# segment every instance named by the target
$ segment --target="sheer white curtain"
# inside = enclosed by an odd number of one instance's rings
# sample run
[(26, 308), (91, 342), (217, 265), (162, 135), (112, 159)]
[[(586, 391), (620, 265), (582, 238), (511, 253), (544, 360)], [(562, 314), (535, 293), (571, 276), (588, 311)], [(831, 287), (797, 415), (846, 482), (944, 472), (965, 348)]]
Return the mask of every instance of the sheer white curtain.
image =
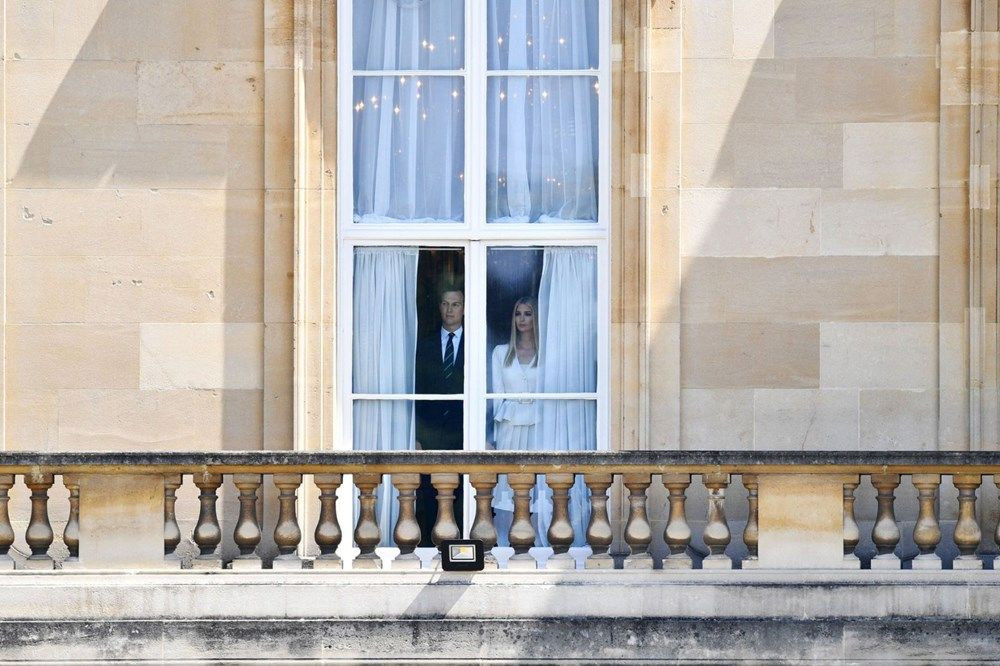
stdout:
[[(414, 366), (417, 326), (416, 300), (417, 248), (379, 247), (364, 247), (355, 249), (353, 309), (353, 370), (354, 392), (367, 394), (410, 393), (414, 392)], [(353, 407), (354, 449), (359, 450), (411, 450), (415, 449), (414, 412), (412, 401), (388, 400), (360, 400)], [(378, 491), (377, 516), (383, 535), (383, 545), (392, 545), (391, 535), (398, 515), (397, 493), (386, 476)]]
[[(354, 222), (368, 223), (460, 221), (463, 217), (464, 93), (461, 77), (428, 75), (429, 70), (462, 69), (464, 40), (463, 0), (367, 0), (354, 2), (354, 188)], [(358, 75), (364, 70), (413, 70), (414, 75), (392, 76)]]
[[(489, 79), (487, 97), (488, 119), (487, 220), (498, 223), (597, 222), (598, 142), (597, 77), (583, 76), (496, 76)], [(597, 31), (599, 2), (595, 0), (491, 0), (489, 7), (489, 67), (494, 70), (514, 70), (577, 69), (583, 73), (598, 66), (599, 46)]]
[[(597, 392), (597, 262), (596, 249), (592, 247), (545, 248), (543, 268), (538, 296), (540, 337), (538, 391), (546, 393)], [(596, 402), (589, 400), (541, 400), (535, 444), (538, 450), (596, 450)], [(585, 536), (590, 514), (589, 492), (579, 475), (570, 491), (570, 518), (575, 534), (574, 546), (586, 545)], [(544, 534), (551, 522), (551, 491), (541, 483), (546, 498), (536, 501), (539, 529)]]

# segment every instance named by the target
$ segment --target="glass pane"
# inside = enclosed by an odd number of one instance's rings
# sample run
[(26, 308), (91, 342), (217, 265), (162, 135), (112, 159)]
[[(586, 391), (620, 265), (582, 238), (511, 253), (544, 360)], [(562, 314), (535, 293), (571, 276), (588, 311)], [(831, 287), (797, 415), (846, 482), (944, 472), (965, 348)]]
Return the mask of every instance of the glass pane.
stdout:
[(598, 90), (596, 76), (551, 77), (491, 77), (488, 82), (487, 171), (487, 221), (494, 223), (596, 223), (598, 214)]
[[(464, 393), (464, 251), (460, 248), (389, 247), (359, 247), (355, 249), (353, 291), (353, 392), (361, 394)], [(447, 350), (450, 333), (451, 353)]]
[(599, 0), (488, 0), (489, 50), (488, 60), (490, 69), (524, 70), (529, 69), (595, 69), (599, 67)]
[(414, 402), (407, 400), (356, 400), (353, 407), (354, 450), (370, 451), (414, 450)]
[(462, 69), (464, 59), (464, 0), (355, 0), (353, 6), (353, 61), (355, 70), (444, 69)]
[(458, 222), (463, 218), (464, 188), (464, 147), (463, 80), (458, 77), (415, 76), (411, 77), (359, 77), (354, 82), (354, 221), (365, 223), (415, 223)]
[[(597, 391), (597, 250), (592, 247), (493, 247), (487, 251), (487, 341), (486, 354), (489, 392), (494, 393), (584, 393)], [(517, 414), (513, 419), (520, 421), (528, 418), (523, 409), (512, 403), (507, 409)]]

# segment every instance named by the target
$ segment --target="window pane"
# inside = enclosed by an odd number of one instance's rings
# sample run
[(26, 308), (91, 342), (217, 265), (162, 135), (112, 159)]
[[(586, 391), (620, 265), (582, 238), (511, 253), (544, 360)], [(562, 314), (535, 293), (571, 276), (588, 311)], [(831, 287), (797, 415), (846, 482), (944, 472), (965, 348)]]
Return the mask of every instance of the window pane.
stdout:
[[(596, 249), (592, 247), (495, 247), (489, 249), (487, 260), (487, 348), (488, 388), (491, 393), (588, 393), (597, 391), (597, 266)], [(508, 409), (517, 413), (516, 420), (523, 420), (522, 409), (512, 404)]]
[(356, 400), (353, 407), (354, 450), (371, 451), (414, 450), (414, 402), (407, 400)]
[(552, 77), (491, 77), (488, 84), (487, 169), (487, 221), (495, 223), (596, 223), (598, 210), (598, 94), (596, 77), (584, 76)]
[(353, 61), (355, 70), (442, 69), (462, 69), (464, 59), (464, 0), (355, 0), (353, 6)]
[(599, 0), (488, 0), (489, 46), (489, 69), (523, 70), (528, 69), (595, 69), (599, 67)]
[[(357, 394), (408, 394), (417, 393), (462, 394), (464, 389), (464, 253), (461, 248), (357, 247), (354, 254), (353, 305), (353, 391)], [(452, 336), (450, 355), (448, 350), (449, 332)]]
[(354, 222), (375, 223), (407, 222), (412, 223), (456, 222), (463, 218), (464, 141), (463, 80), (457, 77), (416, 76), (412, 77), (358, 77), (354, 80)]

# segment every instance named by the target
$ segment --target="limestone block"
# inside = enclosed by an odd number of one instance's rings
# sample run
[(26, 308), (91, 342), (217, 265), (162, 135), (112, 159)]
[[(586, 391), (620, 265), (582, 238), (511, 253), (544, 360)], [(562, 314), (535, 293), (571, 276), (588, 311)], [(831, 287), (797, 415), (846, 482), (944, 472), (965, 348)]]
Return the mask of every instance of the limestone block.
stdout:
[(146, 391), (132, 390), (62, 390), (58, 397), (58, 441), (60, 450), (174, 450), (203, 451), (253, 448), (252, 443), (260, 441), (262, 429), (262, 393), (256, 390), (168, 390)]
[(648, 387), (648, 397), (653, 408), (649, 410), (648, 440), (651, 450), (677, 450), (680, 446), (680, 354), (679, 325), (667, 323), (650, 323), (649, 328), (649, 339), (647, 343), (649, 352)]
[(957, 31), (955, 32), (942, 32), (940, 36), (941, 64), (940, 97), (942, 105), (962, 105), (969, 104), (971, 91), (971, 72), (970, 68), (971, 38), (969, 32)]
[(251, 190), (179, 190), (159, 189), (153, 190), (7, 189), (6, 205), (8, 219), (7, 246), (10, 255), (31, 255), (201, 257), (236, 256), (246, 263), (263, 253), (263, 192)]
[(822, 231), (822, 253), (826, 255), (936, 255), (938, 244), (938, 196), (934, 189), (868, 190), (833, 190), (824, 190), (816, 210), (816, 218)]
[(813, 58), (796, 60), (794, 81), (795, 117), (801, 122), (936, 121), (939, 113), (939, 73), (936, 57), (923, 57), (880, 59), (834, 58)]
[(938, 300), (934, 295), (939, 289), (938, 269), (939, 261), (937, 255), (927, 256), (899, 256), (897, 262), (899, 281), (899, 307), (898, 320), (906, 322), (937, 322), (939, 313)]
[(294, 241), (295, 237), (293, 196), (291, 190), (267, 190), (265, 196), (263, 245), (264, 249), (264, 322), (293, 322), (294, 278)]
[(263, 569), (262, 560), (257, 556), (249, 556), (247, 557), (238, 557), (231, 562), (229, 568), (234, 571), (258, 571)]
[(263, 62), (197, 62), (155, 61), (138, 63), (138, 95), (137, 120), (141, 124), (258, 125), (263, 125), (264, 97)]
[(841, 568), (843, 561), (843, 486), (846, 477), (835, 475), (781, 475), (761, 474), (759, 478), (759, 543), (758, 548), (760, 568), (805, 569), (832, 569)]
[(263, 384), (263, 324), (140, 324), (140, 362), (139, 383), (142, 390), (158, 390), (184, 388), (207, 389), (261, 389)]
[(294, 6), (282, 0), (265, 0), (263, 4), (264, 12), (264, 51), (265, 63), (268, 68), (292, 68), (294, 53)]
[(828, 389), (814, 390), (792, 389), (756, 389), (754, 400), (754, 450), (858, 450), (858, 391), (851, 389)]
[(686, 3), (683, 7), (683, 57), (688, 58), (731, 58), (733, 54), (733, 17), (732, 2), (728, 0), (702, 0), (695, 3)]
[(861, 390), (860, 395), (860, 447), (864, 450), (933, 450), (937, 449), (938, 429), (937, 415), (938, 405), (938, 392), (934, 390), (882, 390)]
[(681, 207), (678, 189), (654, 189), (650, 201), (651, 218), (648, 223), (648, 243), (657, 257), (656, 261), (649, 262), (647, 266), (647, 280), (651, 288), (647, 294), (646, 319), (652, 322), (675, 322), (679, 321), (680, 279), (680, 248), (681, 242), (680, 215)]
[(681, 179), (683, 187), (732, 187), (734, 183), (734, 147), (729, 137), (729, 125), (722, 123), (711, 124), (689, 122), (689, 118), (685, 117), (685, 121), (681, 128), (682, 136)]
[(940, 5), (940, 29), (942, 33), (947, 32), (969, 30), (971, 26), (971, 0), (941, 0)]
[(765, 387), (811, 388), (819, 386), (819, 325), (713, 323), (681, 324), (680, 355), (682, 388), (742, 388)]
[(649, 7), (648, 21), (651, 28), (680, 28), (682, 11), (681, 6), (667, 2), (658, 2), (653, 4)]
[(264, 334), (263, 419), (263, 450), (280, 450), (292, 448), (293, 436), (293, 402), (294, 398), (293, 381), (293, 325), (283, 324), (265, 324)]
[(8, 302), (8, 320), (17, 323), (27, 323), (173, 321), (259, 321), (262, 313), (261, 296), (262, 267), (259, 257), (48, 257), (18, 256), (9, 258), (7, 263), (9, 284), (18, 286), (11, 290)]
[(831, 3), (824, 0), (783, 0), (777, 8), (774, 20), (774, 51), (777, 58), (808, 57), (871, 57), (875, 55), (876, 30), (875, 3), (865, 0), (846, 0)]
[(648, 44), (649, 72), (681, 72), (682, 35), (681, 30), (673, 28), (650, 28), (648, 32)]
[(731, 146), (734, 162), (734, 184), (741, 187), (836, 187), (841, 185), (846, 157), (842, 126), (837, 124), (803, 123), (776, 124), (768, 123), (742, 123), (731, 127), (727, 140)]
[(695, 59), (685, 61), (683, 76), (683, 114), (686, 122), (707, 123), (752, 122), (791, 122), (795, 120), (796, 64), (790, 61), (762, 61), (711, 59)]
[[(822, 226), (816, 223), (817, 206), (821, 191), (817, 189), (760, 189), (750, 188), (728, 189), (695, 189), (682, 189), (683, 231), (681, 238), (681, 254), (689, 256), (802, 256), (819, 254)], [(822, 235), (825, 243), (825, 230)]]
[(686, 450), (750, 450), (753, 440), (753, 391), (748, 389), (681, 389), (681, 449)]
[(937, 359), (938, 333), (936, 324), (922, 323), (821, 323), (821, 386), (825, 388), (893, 388), (926, 389), (935, 388), (937, 383)]
[(773, 21), (775, 14), (775, 0), (740, 0), (733, 3), (732, 15), (733, 29), (733, 57), (739, 59), (760, 60), (774, 57)]
[(57, 60), (41, 60), (27, 61), (14, 59), (7, 62), (5, 84), (10, 94), (6, 102), (6, 123), (36, 126), (43, 122), (48, 126), (101, 125), (130, 125), (136, 122), (136, 79), (134, 62)]
[(120, 388), (135, 388), (138, 384), (139, 338), (138, 325), (99, 325), (63, 324), (59, 325), (7, 325), (6, 330), (6, 382), (9, 389)]
[(10, 3), (7, 9), (7, 58), (79, 60), (261, 60), (263, 56), (263, 13), (261, 4), (244, 0), (174, 0), (169, 3), (150, 3), (133, 0), (81, 2), (77, 0), (24, 0)]
[(246, 189), (259, 188), (262, 181), (263, 134), (260, 127), (188, 125), (104, 126), (76, 126), (71, 129), (43, 124), (39, 127), (15, 125), (8, 126), (6, 163), (11, 186), (28, 187), (193, 188), (223, 188)]
[[(294, 78), (292, 69), (265, 69), (264, 78), (265, 106), (264, 110), (265, 138), (265, 188), (288, 189), (293, 188), (294, 165)], [(324, 71), (336, 77), (336, 67), (331, 65), (329, 69), (324, 65)], [(335, 122), (335, 116), (331, 113), (327, 122)], [(330, 100), (334, 105), (330, 109), (336, 109), (336, 100)]]
[(934, 188), (938, 182), (938, 123), (892, 123), (883, 122), (879, 123), (848, 123), (843, 126), (843, 187), (850, 189), (894, 188)]
[(8, 388), (5, 398), (5, 433), (6, 441), (5, 451), (58, 451), (58, 390), (21, 390)]
[(893, 2), (879, 3), (876, 7), (876, 55), (895, 57), (917, 55), (934, 56), (942, 28), (942, 17), (947, 14), (946, 5), (954, 4), (954, 0), (897, 0)]
[(900, 311), (900, 288), (904, 280), (913, 280), (912, 268), (895, 257), (839, 257), (727, 258), (693, 257), (683, 258), (682, 320), (686, 322), (719, 321), (759, 322), (872, 321), (890, 321), (898, 318)]
[[(653, 192), (668, 189), (673, 190), (680, 184), (681, 132), (681, 82), (685, 77), (677, 73), (649, 73), (648, 78), (648, 119), (646, 128), (649, 156), (649, 172), (647, 176)], [(650, 207), (655, 211), (657, 207)]]
[(163, 513), (164, 495), (163, 477), (156, 475), (80, 475), (80, 544), (79, 557), (81, 569), (157, 569), (163, 567), (164, 553)]

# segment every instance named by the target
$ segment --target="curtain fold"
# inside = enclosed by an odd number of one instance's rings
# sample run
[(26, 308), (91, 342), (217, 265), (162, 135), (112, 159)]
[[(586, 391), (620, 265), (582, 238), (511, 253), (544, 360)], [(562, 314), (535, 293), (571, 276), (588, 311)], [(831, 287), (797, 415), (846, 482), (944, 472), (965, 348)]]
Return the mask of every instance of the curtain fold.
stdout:
[[(416, 288), (418, 249), (410, 247), (360, 247), (355, 250), (353, 308), (353, 377), (355, 393), (374, 394), (414, 392), (414, 364), (417, 331)], [(353, 404), (354, 449), (367, 451), (386, 450), (411, 450), (415, 449), (414, 409), (412, 400), (363, 400)], [(397, 493), (386, 475), (378, 490), (377, 516), (383, 535), (382, 546), (393, 546), (391, 537), (398, 513)]]
[[(544, 393), (597, 392), (597, 255), (594, 247), (552, 247), (545, 250), (538, 300), (540, 336), (538, 390)], [(596, 402), (592, 400), (540, 400), (539, 405), (539, 422), (536, 428), (535, 450), (559, 451), (578, 450), (596, 450)], [(586, 545), (586, 529), (590, 515), (589, 492), (579, 474), (570, 492), (569, 512), (575, 535), (574, 546)], [(551, 492), (542, 480), (535, 489), (539, 531), (543, 536), (543, 545), (549, 545), (544, 537), (552, 518)]]
[(599, 49), (597, 32), (599, 3), (595, 0), (492, 0), (489, 7), (489, 63), (492, 70), (580, 70), (580, 76), (498, 76), (489, 78), (487, 97), (487, 220), (496, 223), (595, 223), (598, 211), (598, 112), (597, 77), (584, 75), (598, 66)]

